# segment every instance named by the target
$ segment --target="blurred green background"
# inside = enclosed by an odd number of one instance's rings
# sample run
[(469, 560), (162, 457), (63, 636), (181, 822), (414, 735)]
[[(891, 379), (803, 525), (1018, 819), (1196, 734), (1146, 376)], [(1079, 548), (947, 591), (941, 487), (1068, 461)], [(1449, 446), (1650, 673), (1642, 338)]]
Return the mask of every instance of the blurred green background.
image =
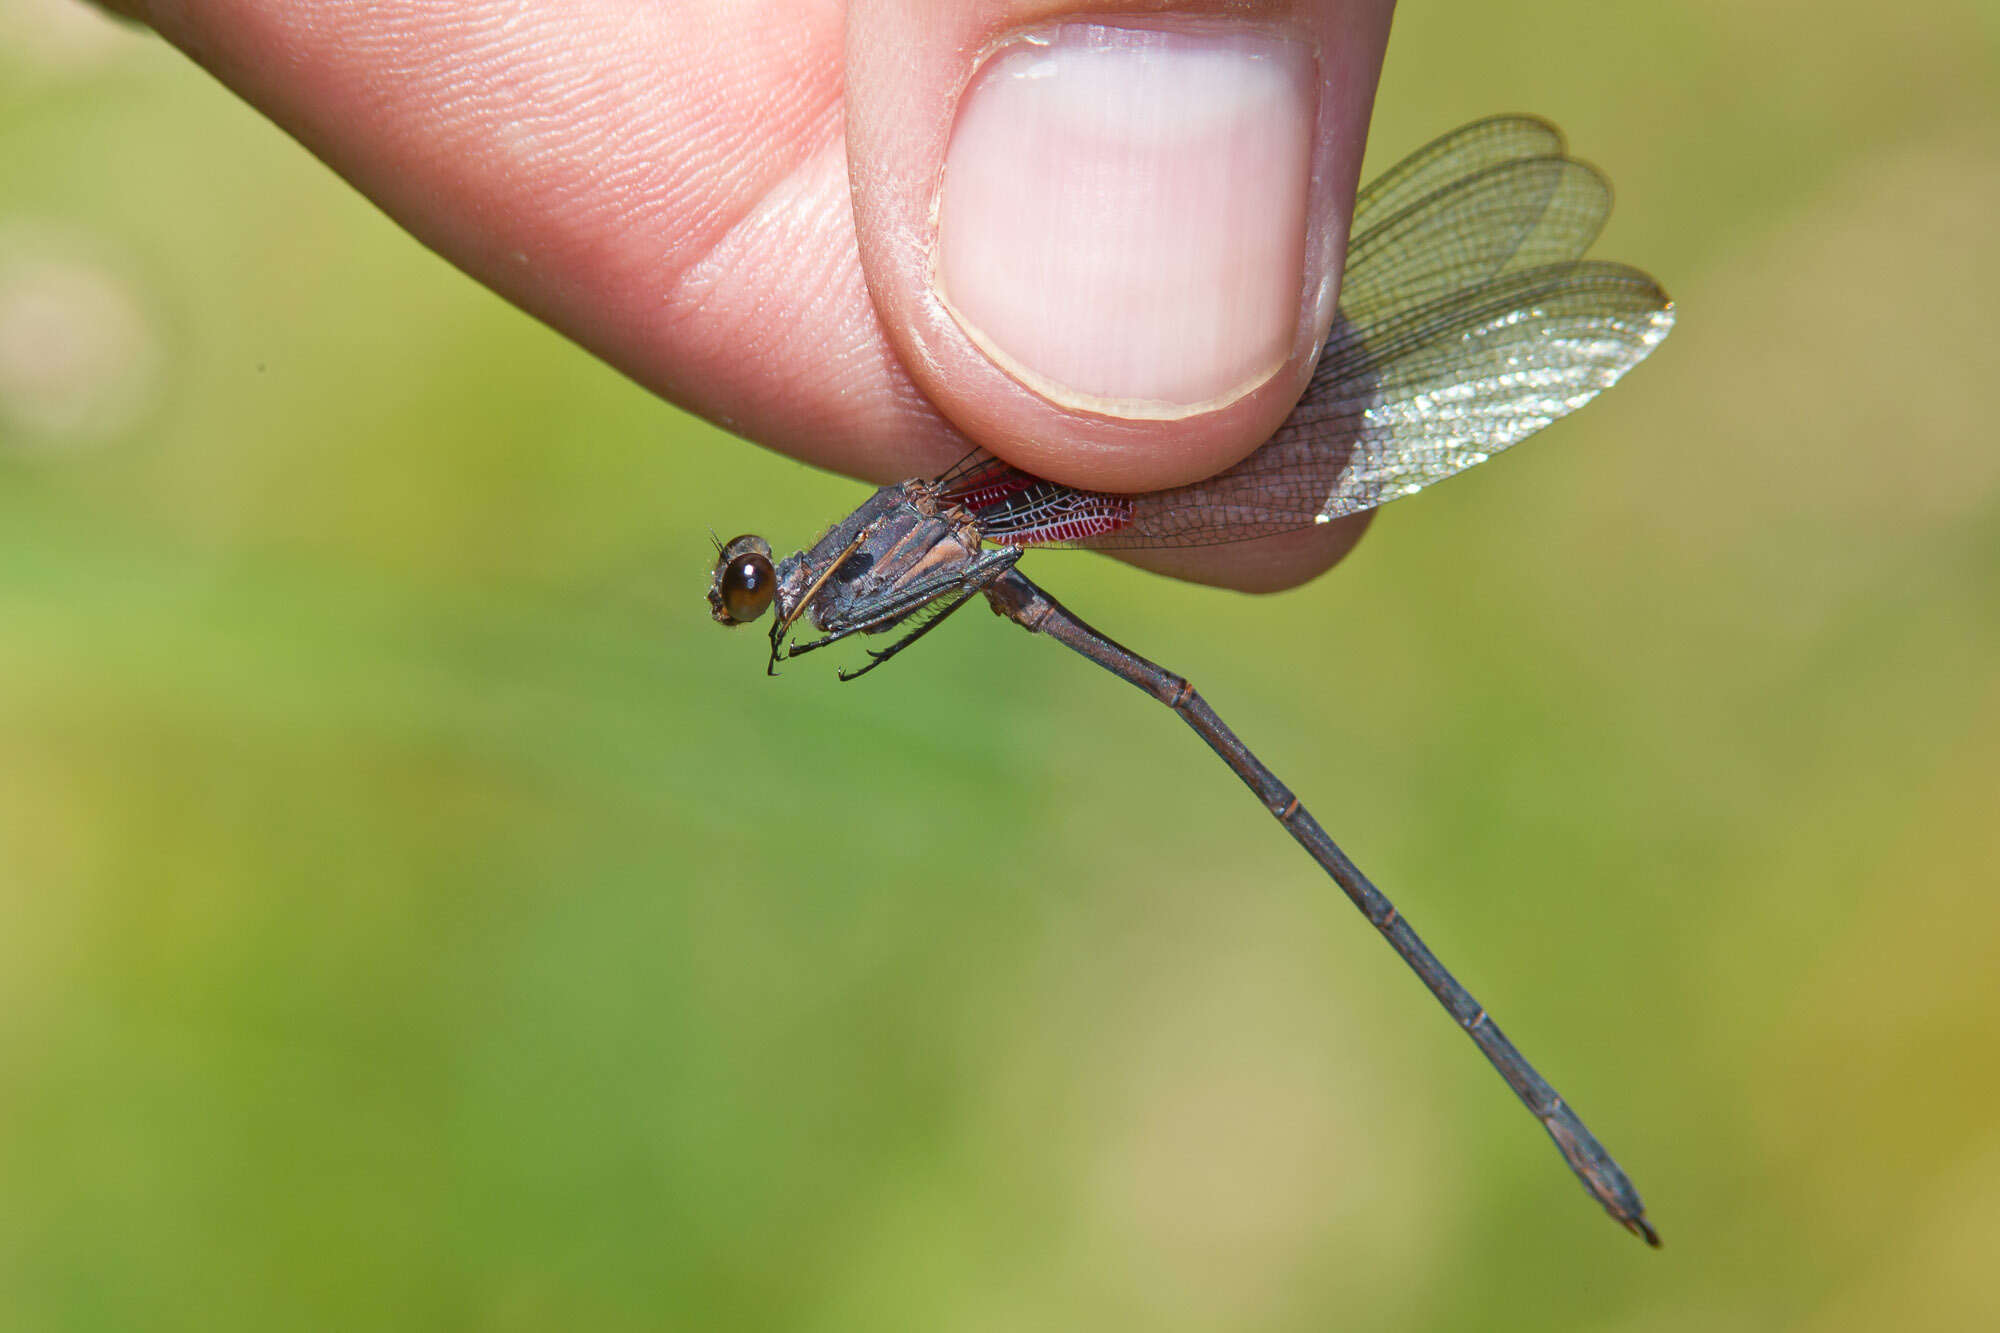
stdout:
[(881, 676), (844, 688), (817, 662), (765, 679), (759, 637), (715, 630), (702, 601), (711, 526), (801, 544), (865, 493), (679, 416), (456, 275), (171, 50), (55, 0), (0, 0), (0, 1327), (10, 1329), (1962, 1329), (2000, 1325), (2000, 445), (1992, 426), (2000, 365), (2000, 20), (1992, 6), (1466, 4), (1404, 7), (1389, 55), (1369, 171), (1476, 115), (1519, 108), (1553, 116), (1623, 192), (1603, 253), (1656, 271), (1682, 304), (1675, 336), (1615, 394), (1497, 464), (1384, 515), (1354, 560), (1308, 589), (1260, 600), (1172, 584), (1087, 555), (1037, 556), (1031, 571), (1089, 619), (1191, 677), (1384, 886), (1631, 1169), (1668, 1244), (1647, 1253), (1581, 1194), (1538, 1129), (1373, 934), (1184, 728), (1074, 656), (975, 614)]

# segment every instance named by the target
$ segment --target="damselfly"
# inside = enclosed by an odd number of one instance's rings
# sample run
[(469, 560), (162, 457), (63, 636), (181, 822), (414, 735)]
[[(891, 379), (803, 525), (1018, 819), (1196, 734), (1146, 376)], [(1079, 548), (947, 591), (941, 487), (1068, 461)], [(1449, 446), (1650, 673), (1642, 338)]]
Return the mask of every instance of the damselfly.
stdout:
[[(1583, 405), (1648, 355), (1670, 331), (1674, 307), (1651, 277), (1626, 266), (1583, 259), (1609, 214), (1610, 187), (1595, 170), (1567, 156), (1559, 131), (1537, 118), (1503, 117), (1474, 123), (1427, 145), (1358, 194), (1337, 317), (1302, 401), (1273, 438), (1238, 465), (1202, 482), (1135, 496), (1079, 490), (1024, 473), (979, 452), (940, 477), (884, 487), (807, 549), (775, 562), (764, 539), (746, 535), (721, 546), (708, 595), (714, 618), (730, 626), (758, 619), (776, 602), (769, 666), (860, 633), (900, 632), (846, 680), (880, 667), (978, 595), (1015, 622), (1060, 641), (1171, 707), (1218, 753), (1409, 964), (1546, 1129), (1586, 1189), (1625, 1227), (1659, 1245), (1634, 1186), (1601, 1144), (1284, 785), (1238, 739), (1185, 680), (1098, 634), (1015, 568), (1027, 547), (1054, 545), (1120, 550), (1204, 545), (1270, 537), (1371, 509), (1480, 463)], [(789, 635), (804, 617), (820, 637), (793, 644)]]

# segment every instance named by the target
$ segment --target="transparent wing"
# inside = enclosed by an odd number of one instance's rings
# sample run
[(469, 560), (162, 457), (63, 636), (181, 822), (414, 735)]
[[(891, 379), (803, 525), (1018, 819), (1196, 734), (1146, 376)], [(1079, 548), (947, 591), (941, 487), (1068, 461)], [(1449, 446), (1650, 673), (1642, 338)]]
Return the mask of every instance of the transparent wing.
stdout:
[(1561, 134), (1547, 122), (1525, 117), (1502, 117), (1469, 125), (1426, 146), (1359, 193), (1345, 266), (1340, 303), (1347, 331), (1368, 331), (1380, 320), (1509, 272), (1581, 259), (1600, 233), (1612, 205), (1609, 183), (1593, 168), (1565, 156)]
[[(1651, 277), (1623, 265), (1581, 261), (1609, 214), (1610, 187), (1596, 170), (1564, 156), (1561, 135), (1544, 121), (1505, 116), (1467, 126), (1421, 149), (1364, 190), (1359, 198), (1338, 317), (1304, 398), (1272, 439), (1234, 468), (1190, 486), (1115, 499), (1124, 509), (1114, 530), (1062, 539), (1062, 544), (1114, 549), (1213, 544), (1269, 536), (1372, 508), (1474, 466), (1588, 402), (1649, 354), (1672, 327), (1672, 305)], [(1019, 499), (979, 517), (994, 538), (1036, 544), (1052, 541), (1052, 529), (1027, 525)], [(1109, 496), (1095, 510), (1113, 512)]]
[(1443, 135), (1408, 155), (1358, 191), (1350, 235), (1360, 238), (1385, 219), (1396, 216), (1441, 189), (1500, 163), (1535, 157), (1562, 157), (1565, 153), (1565, 138), (1554, 124), (1530, 115), (1500, 115), (1469, 123)]
[(1672, 326), (1672, 306), (1654, 281), (1636, 270), (1613, 264), (1588, 263), (1530, 270), (1466, 291), (1382, 330), (1374, 342), (1354, 342), (1343, 360), (1315, 380), (1313, 390), (1270, 442), (1226, 472), (1189, 486), (1130, 497), (1132, 521), (1118, 530), (1078, 544), (1110, 549), (1198, 545), (1265, 537), (1372, 508), (1472, 467), (1583, 405), (1644, 358)]
[(1399, 498), (1481, 462), (1585, 405), (1650, 353), (1671, 329), (1673, 312), (1667, 296), (1649, 275), (1618, 264), (1587, 263), (1530, 270), (1461, 294), (1433, 309), (1429, 318), (1386, 330), (1335, 365), (1273, 441), (1308, 448), (1345, 447), (1347, 462), (1319, 510), (1319, 517), (1332, 519)]

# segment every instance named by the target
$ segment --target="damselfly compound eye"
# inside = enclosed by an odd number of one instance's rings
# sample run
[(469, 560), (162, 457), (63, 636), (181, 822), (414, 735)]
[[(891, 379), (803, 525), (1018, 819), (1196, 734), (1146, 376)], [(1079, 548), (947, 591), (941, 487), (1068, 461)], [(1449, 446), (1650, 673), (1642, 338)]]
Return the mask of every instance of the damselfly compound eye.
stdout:
[(744, 535), (733, 540), (721, 549), (708, 594), (713, 618), (722, 624), (734, 626), (758, 620), (771, 605), (776, 590), (776, 580), (768, 543), (754, 535)]

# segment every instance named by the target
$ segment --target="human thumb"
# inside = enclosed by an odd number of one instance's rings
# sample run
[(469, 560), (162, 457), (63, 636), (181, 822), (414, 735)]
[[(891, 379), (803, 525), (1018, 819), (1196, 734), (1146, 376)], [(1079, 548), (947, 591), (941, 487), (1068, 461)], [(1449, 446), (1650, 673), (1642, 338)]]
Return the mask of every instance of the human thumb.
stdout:
[(850, 0), (846, 36), (848, 158), (863, 269), (888, 336), (921, 389), (968, 435), (1012, 463), (1070, 485), (1127, 491), (1156, 489), (1209, 476), (1252, 452), (1282, 421), (1301, 392), (1332, 317), (1366, 126), (1388, 29), (1392, 0), (1301, 0), (1297, 3), (1095, 3), (1088, 8), (1034, 0), (940, 6), (927, 0)]

